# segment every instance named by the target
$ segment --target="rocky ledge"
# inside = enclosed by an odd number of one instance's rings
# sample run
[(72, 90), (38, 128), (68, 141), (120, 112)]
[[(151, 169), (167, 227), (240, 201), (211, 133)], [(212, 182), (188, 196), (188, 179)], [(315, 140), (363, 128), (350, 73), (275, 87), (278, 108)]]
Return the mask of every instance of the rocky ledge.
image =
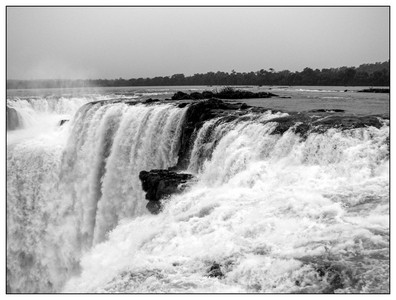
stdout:
[(221, 90), (220, 92), (204, 91), (201, 93), (195, 92), (188, 94), (180, 91), (174, 94), (171, 99), (174, 100), (195, 100), (215, 98), (222, 99), (242, 99), (261, 98), (265, 98), (276, 97), (277, 95), (267, 92), (259, 92), (255, 93), (250, 91), (238, 90), (228, 87)]
[[(223, 117), (223, 122), (228, 122), (234, 120), (240, 116), (244, 115), (248, 112), (247, 109), (251, 107), (243, 103), (228, 103), (218, 99), (213, 98), (208, 100), (202, 100), (191, 103), (187, 109), (180, 140), (180, 146), (178, 156), (178, 162), (175, 169), (183, 170), (189, 165), (189, 156), (194, 137), (194, 132), (198, 131), (204, 123), (204, 122), (214, 118)], [(186, 103), (181, 103), (178, 107), (184, 107)], [(263, 109), (264, 111), (269, 109)]]
[[(179, 173), (186, 169), (190, 161), (191, 149), (193, 147), (196, 134), (203, 124), (211, 119), (217, 118), (219, 124), (229, 122), (242, 122), (254, 119), (266, 111), (270, 110), (275, 113), (280, 111), (267, 108), (257, 107), (251, 107), (244, 103), (229, 103), (219, 99), (213, 98), (207, 100), (189, 101), (180, 101), (171, 103), (180, 107), (187, 107), (179, 141), (178, 160), (176, 165), (166, 170), (160, 170), (142, 171), (139, 176), (143, 189), (146, 193), (146, 198), (149, 202), (146, 207), (152, 214), (157, 214), (161, 209), (161, 204), (159, 200), (172, 194), (182, 192), (193, 177), (191, 174)], [(336, 128), (340, 130), (346, 130), (371, 126), (377, 128), (383, 127), (384, 121), (380, 119), (387, 119), (387, 117), (377, 115), (361, 116), (347, 115), (342, 109), (318, 109), (306, 112), (291, 113), (287, 116), (279, 117), (260, 122), (263, 124), (270, 123), (277, 123), (271, 135), (283, 135), (286, 131), (290, 130), (304, 139), (311, 133), (323, 133), (332, 128)]]
[(367, 89), (360, 90), (357, 92), (372, 93), (390, 93), (390, 89), (388, 88), (371, 88)]
[(173, 171), (167, 170), (153, 170), (149, 171), (141, 171), (139, 175), (139, 179), (141, 180), (143, 189), (146, 193), (145, 198), (150, 202), (145, 206), (151, 213), (156, 214), (160, 212), (161, 208), (160, 200), (172, 194), (179, 193), (183, 191), (188, 185), (188, 181), (192, 179), (193, 175), (185, 173), (177, 173)]
[(284, 117), (275, 118), (265, 122), (277, 122), (277, 127), (270, 134), (282, 134), (291, 128), (293, 132), (304, 138), (310, 133), (323, 133), (331, 128), (335, 128), (343, 130), (347, 130), (357, 128), (371, 127), (379, 128), (383, 126), (382, 122), (380, 120), (379, 116), (364, 116), (342, 115), (329, 115), (325, 116), (319, 115), (313, 115), (301, 113), (297, 113)]

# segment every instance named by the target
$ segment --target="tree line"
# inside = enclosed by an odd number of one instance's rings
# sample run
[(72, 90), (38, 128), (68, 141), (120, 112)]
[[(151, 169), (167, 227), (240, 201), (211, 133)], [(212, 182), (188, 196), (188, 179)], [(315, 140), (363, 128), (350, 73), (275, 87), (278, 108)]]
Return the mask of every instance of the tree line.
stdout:
[(112, 79), (64, 80), (7, 80), (7, 89), (38, 88), (58, 88), (81, 87), (111, 87), (134, 86), (171, 86), (194, 85), (284, 85), (347, 86), (390, 86), (390, 65), (389, 60), (381, 63), (379, 62), (372, 64), (363, 64), (358, 67), (325, 68), (321, 70), (317, 69), (305, 68), (300, 72), (293, 72), (286, 70), (276, 72), (272, 67), (267, 70), (263, 69), (255, 72), (237, 72), (233, 70), (229, 73), (220, 71), (216, 72), (198, 73), (191, 76), (186, 76), (183, 74), (175, 74), (171, 76), (160, 76), (152, 78)]

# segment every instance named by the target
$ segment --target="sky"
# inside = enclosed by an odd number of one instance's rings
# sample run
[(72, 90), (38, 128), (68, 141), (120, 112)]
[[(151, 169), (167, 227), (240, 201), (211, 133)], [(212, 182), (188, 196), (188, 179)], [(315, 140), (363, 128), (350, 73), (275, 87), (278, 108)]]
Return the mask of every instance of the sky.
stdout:
[(181, 73), (188, 75), (213, 71), (236, 72), (247, 72), (265, 69), (300, 71), (307, 67), (315, 69), (346, 66), (357, 66), (363, 63), (383, 62), (389, 59), (389, 8), (385, 7), (7, 7), (7, 79), (64, 79), (131, 78), (165, 76)]

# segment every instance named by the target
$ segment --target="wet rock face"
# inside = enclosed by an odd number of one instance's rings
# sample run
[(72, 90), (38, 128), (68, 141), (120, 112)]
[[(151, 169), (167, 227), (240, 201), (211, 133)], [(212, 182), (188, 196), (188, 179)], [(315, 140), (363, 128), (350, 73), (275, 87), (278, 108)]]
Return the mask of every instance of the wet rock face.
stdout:
[(193, 133), (201, 127), (205, 121), (222, 116), (228, 117), (229, 122), (239, 116), (237, 115), (248, 113), (244, 111), (251, 107), (249, 105), (238, 103), (228, 103), (216, 98), (198, 101), (190, 104), (187, 110), (181, 135), (179, 152), (178, 155), (179, 157), (177, 165), (177, 169), (185, 169), (189, 162), (189, 154), (190, 148), (193, 143)]
[(182, 184), (188, 183), (186, 182), (194, 177), (190, 174), (182, 174), (167, 170), (152, 170), (150, 171), (140, 171), (139, 177), (142, 183), (142, 187), (146, 194), (146, 199), (150, 201), (158, 201), (163, 198), (172, 194), (176, 193), (180, 193), (186, 186)]
[(7, 130), (14, 130), (20, 128), (22, 125), (21, 118), (20, 120), (19, 114), (15, 109), (7, 106), (6, 109), (7, 126)]
[(149, 171), (140, 171), (139, 178), (142, 183), (142, 187), (146, 194), (145, 198), (149, 201), (146, 207), (152, 214), (158, 214), (161, 210), (162, 206), (159, 200), (163, 198), (173, 194), (182, 192), (188, 185), (188, 181), (192, 179), (194, 175), (188, 174), (178, 173), (168, 170), (153, 170)]
[(146, 206), (147, 210), (153, 214), (157, 214), (160, 213), (160, 212), (162, 208), (161, 203), (158, 201), (149, 201), (147, 205)]
[[(189, 104), (181, 103), (182, 107), (188, 106), (182, 131), (180, 141), (180, 146), (178, 154), (178, 162), (175, 169), (181, 170), (185, 169), (189, 163), (191, 147), (194, 142), (194, 132), (197, 132), (204, 123), (212, 118), (222, 117), (222, 122), (230, 122), (236, 119), (243, 120), (245, 114), (252, 112), (259, 114), (268, 110), (277, 111), (269, 108), (252, 107), (244, 103), (229, 103), (219, 99), (213, 98), (206, 100), (200, 100)], [(357, 116), (345, 115), (343, 109), (318, 109), (303, 113), (291, 113), (287, 116), (272, 119), (263, 123), (276, 122), (277, 126), (271, 134), (283, 134), (291, 128), (292, 131), (304, 138), (311, 132), (322, 133), (331, 128), (338, 128), (342, 130), (373, 126), (379, 129), (382, 125), (377, 116)]]

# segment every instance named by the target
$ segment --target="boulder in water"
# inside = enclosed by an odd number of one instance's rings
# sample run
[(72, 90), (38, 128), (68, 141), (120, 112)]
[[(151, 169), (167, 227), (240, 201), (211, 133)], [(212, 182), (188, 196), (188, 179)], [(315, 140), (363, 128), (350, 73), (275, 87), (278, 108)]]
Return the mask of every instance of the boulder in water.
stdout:
[(60, 126), (61, 126), (65, 123), (69, 121), (70, 120), (62, 119), (64, 120), (60, 120), (59, 125)]
[(158, 214), (161, 210), (162, 207), (160, 202), (158, 201), (149, 201), (147, 205), (146, 206), (147, 210), (148, 210), (153, 214)]
[[(140, 171), (139, 177), (142, 183), (142, 187), (146, 194), (146, 199), (151, 202), (158, 201), (163, 198), (170, 195), (175, 193), (179, 193), (185, 189), (187, 181), (191, 180), (193, 177), (193, 175), (184, 173), (177, 173), (172, 171), (166, 170), (153, 170), (149, 171)], [(154, 204), (148, 204), (155, 209)]]
[(214, 277), (221, 278), (225, 276), (221, 270), (221, 265), (217, 263), (213, 263), (213, 265), (209, 268), (208, 272), (208, 276), (210, 277)]

